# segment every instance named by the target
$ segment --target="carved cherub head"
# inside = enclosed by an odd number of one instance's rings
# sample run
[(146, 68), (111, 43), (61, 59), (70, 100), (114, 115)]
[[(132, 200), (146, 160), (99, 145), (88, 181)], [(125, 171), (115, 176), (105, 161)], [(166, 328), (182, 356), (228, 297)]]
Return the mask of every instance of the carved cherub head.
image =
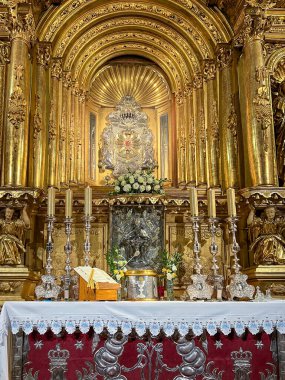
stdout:
[(268, 206), (270, 207), (266, 207), (264, 212), (265, 214), (266, 219), (270, 220), (268, 221), (273, 221), (275, 219), (276, 213), (276, 208), (273, 206)]
[(14, 209), (9, 207), (6, 207), (5, 212), (5, 217), (6, 221), (11, 221), (13, 218), (14, 213)]

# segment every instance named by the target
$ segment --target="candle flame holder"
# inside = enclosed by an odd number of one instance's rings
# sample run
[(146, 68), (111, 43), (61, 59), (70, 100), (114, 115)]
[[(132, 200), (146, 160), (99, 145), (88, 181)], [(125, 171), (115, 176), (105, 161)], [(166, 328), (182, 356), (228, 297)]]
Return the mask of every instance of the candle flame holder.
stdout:
[(248, 276), (240, 272), (241, 266), (239, 263), (238, 252), (240, 251), (240, 247), (236, 239), (237, 228), (237, 224), (238, 218), (235, 216), (233, 216), (228, 218), (229, 228), (232, 235), (232, 249), (234, 260), (233, 268), (234, 272), (231, 276), (231, 280), (228, 289), (231, 299), (237, 298), (238, 299), (242, 299), (247, 298), (252, 299), (256, 288), (252, 285), (248, 285), (247, 280)]
[(207, 283), (207, 275), (204, 275), (201, 273), (203, 268), (201, 262), (200, 254), (201, 246), (199, 241), (199, 237), (200, 223), (202, 218), (198, 216), (192, 216), (191, 219), (193, 228), (194, 236), (194, 243), (193, 247), (194, 257), (194, 273), (191, 277), (193, 283), (187, 287), (187, 292), (191, 300), (196, 299), (211, 299), (213, 291), (213, 287)]
[(47, 217), (47, 230), (48, 232), (46, 248), (47, 256), (47, 260), (45, 270), (45, 274), (41, 276), (41, 283), (35, 287), (35, 292), (37, 299), (57, 299), (60, 292), (60, 286), (56, 284), (56, 279), (54, 275), (52, 275), (52, 268), (53, 270), (52, 261), (53, 244), (52, 235), (54, 227), (55, 217), (51, 215)]

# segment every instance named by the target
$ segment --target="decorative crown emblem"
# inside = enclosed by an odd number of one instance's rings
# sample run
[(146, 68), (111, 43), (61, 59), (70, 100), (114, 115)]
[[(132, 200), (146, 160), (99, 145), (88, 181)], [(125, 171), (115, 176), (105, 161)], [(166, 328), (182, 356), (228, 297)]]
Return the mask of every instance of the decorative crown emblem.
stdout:
[(241, 366), (248, 365), (250, 362), (252, 358), (252, 353), (249, 351), (243, 351), (242, 347), (241, 349), (240, 347), (239, 351), (234, 351), (231, 353), (231, 357), (233, 361), (234, 361), (236, 365)]
[(61, 350), (60, 348), (60, 344), (57, 344), (55, 350), (50, 350), (48, 353), (48, 357), (50, 361), (50, 365), (53, 367), (62, 367), (66, 366), (67, 362), (67, 360), (70, 356), (70, 355), (69, 351), (65, 349)]

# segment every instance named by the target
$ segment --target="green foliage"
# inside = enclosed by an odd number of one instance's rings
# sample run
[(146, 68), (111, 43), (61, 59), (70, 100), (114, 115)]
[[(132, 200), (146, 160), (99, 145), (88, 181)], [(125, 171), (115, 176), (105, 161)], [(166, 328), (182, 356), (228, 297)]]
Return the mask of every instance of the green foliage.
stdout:
[(121, 254), (118, 246), (113, 246), (113, 247), (109, 249), (106, 255), (106, 260), (108, 265), (109, 271), (110, 276), (117, 280), (118, 282), (124, 276), (126, 271), (127, 271), (126, 264), (127, 266), (127, 262), (125, 259)]

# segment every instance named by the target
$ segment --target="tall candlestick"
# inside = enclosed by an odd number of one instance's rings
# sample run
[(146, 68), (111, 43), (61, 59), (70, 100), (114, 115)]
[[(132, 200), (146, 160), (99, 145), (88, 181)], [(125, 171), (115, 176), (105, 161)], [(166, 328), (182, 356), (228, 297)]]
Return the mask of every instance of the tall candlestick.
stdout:
[(84, 203), (85, 216), (91, 216), (92, 212), (92, 190), (88, 185), (85, 189), (85, 205)]
[(66, 201), (65, 208), (65, 214), (66, 218), (71, 218), (72, 216), (72, 190), (68, 189), (66, 191), (65, 203)]
[(236, 216), (236, 212), (235, 195), (235, 190), (232, 188), (228, 188), (227, 191), (227, 196), (228, 210), (228, 214), (230, 217), (234, 217)]
[(49, 187), (48, 190), (48, 208), (47, 212), (48, 216), (53, 216), (55, 213), (55, 189), (53, 187)]
[(208, 214), (209, 218), (216, 218), (216, 209), (215, 194), (215, 190), (213, 189), (208, 189), (207, 195), (208, 197)]
[(197, 189), (195, 187), (191, 187), (190, 190), (190, 207), (191, 215), (194, 216), (198, 216), (198, 206)]

